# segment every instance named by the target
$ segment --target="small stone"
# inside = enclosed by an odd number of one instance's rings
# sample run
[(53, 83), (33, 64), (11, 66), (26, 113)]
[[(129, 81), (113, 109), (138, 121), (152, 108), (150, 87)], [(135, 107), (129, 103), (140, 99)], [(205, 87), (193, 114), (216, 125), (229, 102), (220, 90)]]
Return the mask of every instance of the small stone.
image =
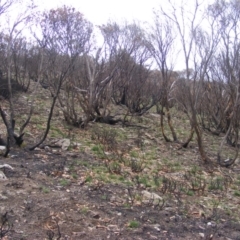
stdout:
[(108, 231), (117, 232), (119, 232), (119, 229), (117, 225), (108, 225), (107, 227)]
[(115, 202), (116, 201), (116, 197), (115, 196), (111, 196), (110, 198), (110, 202)]
[(5, 196), (3, 196), (5, 195), (0, 194), (0, 200), (7, 200), (9, 198)]
[(200, 237), (203, 238), (205, 237), (205, 234), (203, 233), (199, 233)]
[(86, 236), (86, 232), (82, 231), (84, 232), (73, 232), (73, 235), (78, 237), (82, 237)]
[(49, 146), (45, 146), (44, 148), (46, 152), (51, 152), (51, 148)]
[(153, 226), (155, 230), (158, 230), (156, 231), (160, 232), (160, 226), (161, 225), (157, 224)]
[(215, 222), (210, 222), (212, 223), (212, 227), (216, 227), (217, 225), (217, 223)]
[(156, 205), (160, 204), (161, 201), (162, 203), (162, 197), (161, 197), (155, 193), (152, 193), (145, 190), (142, 191), (143, 201), (145, 203), (153, 203), (151, 204)]
[(0, 155), (4, 155), (6, 151), (6, 147), (4, 146), (0, 146)]
[(61, 139), (54, 143), (53, 143), (56, 147), (60, 147), (63, 151), (69, 150), (68, 149), (70, 145), (70, 139), (64, 138), (66, 139)]

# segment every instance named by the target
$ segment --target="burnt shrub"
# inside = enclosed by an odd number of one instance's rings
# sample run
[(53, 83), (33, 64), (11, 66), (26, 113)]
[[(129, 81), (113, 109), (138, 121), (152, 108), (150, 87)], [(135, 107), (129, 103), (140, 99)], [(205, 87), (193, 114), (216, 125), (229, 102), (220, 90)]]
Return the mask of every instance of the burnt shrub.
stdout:
[[(8, 80), (5, 78), (1, 78), (0, 76), (0, 97), (4, 98), (5, 99), (9, 99), (10, 95), (8, 87)], [(16, 81), (12, 79), (11, 82), (12, 89), (12, 93), (13, 95), (17, 93), (18, 92), (26, 92), (26, 89)]]

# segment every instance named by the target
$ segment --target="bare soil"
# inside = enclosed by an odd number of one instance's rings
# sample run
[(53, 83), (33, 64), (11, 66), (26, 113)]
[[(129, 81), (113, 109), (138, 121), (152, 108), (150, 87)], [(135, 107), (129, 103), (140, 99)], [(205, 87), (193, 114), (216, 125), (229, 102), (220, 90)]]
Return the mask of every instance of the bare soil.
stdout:
[[(3, 171), (9, 180), (0, 183), (1, 195), (0, 209), (2, 214), (7, 213), (7, 222), (2, 227), (2, 231), (8, 230), (4, 239), (123, 239), (204, 239), (224, 239), (240, 239), (240, 223), (220, 209), (215, 209), (210, 216), (200, 215), (190, 216), (187, 208), (181, 201), (177, 202), (174, 197), (170, 198), (164, 207), (147, 204), (138, 204), (126, 205), (127, 188), (118, 184), (108, 184), (96, 183), (89, 186), (81, 176), (85, 176), (86, 169), (81, 166), (77, 169), (78, 179), (71, 179), (68, 175), (69, 166), (77, 159), (88, 159), (90, 166), (98, 164), (98, 160), (92, 156), (83, 153), (75, 154), (49, 153), (44, 150), (39, 150), (32, 152), (22, 150), (12, 152), (12, 157), (6, 161), (15, 169), (13, 171), (7, 168)], [(130, 221), (136, 221), (140, 224), (135, 229), (129, 226)], [(67, 185), (61, 183), (61, 179), (68, 179)], [(0, 164), (6, 163), (5, 159), (1, 159)]]
[[(86, 239), (163, 239), (184, 240), (191, 239), (240, 240), (240, 191), (239, 162), (229, 169), (220, 168), (217, 164), (214, 153), (219, 139), (204, 132), (204, 137), (208, 153), (214, 164), (206, 166), (202, 164), (198, 156), (197, 147), (195, 139), (187, 149), (180, 148), (178, 143), (164, 143), (159, 128), (159, 116), (151, 113), (141, 118), (132, 119), (137, 127), (130, 127), (124, 128), (120, 125), (112, 126), (97, 124), (91, 125), (85, 130), (67, 127), (57, 109), (47, 143), (52, 138), (71, 138), (71, 145), (68, 151), (63, 151), (59, 148), (46, 147), (32, 151), (27, 150), (27, 146), (32, 142), (43, 132), (45, 118), (40, 116), (49, 106), (46, 101), (41, 110), (36, 111), (32, 121), (26, 131), (26, 145), (12, 150), (8, 158), (0, 157), (0, 164), (8, 164), (15, 169), (6, 168), (1, 169), (8, 179), (0, 182), (0, 239), (26, 240), (43, 239), (67, 239), (71, 240)], [(102, 135), (98, 131), (104, 129), (109, 129), (117, 134), (116, 139), (117, 149)], [(156, 204), (154, 200), (144, 201), (143, 191), (156, 194), (162, 199)], [(187, 136), (188, 128), (183, 125), (178, 133), (183, 139)], [(175, 124), (184, 121), (181, 117), (177, 116), (172, 118)], [(136, 170), (135, 161), (141, 161), (142, 165)]]

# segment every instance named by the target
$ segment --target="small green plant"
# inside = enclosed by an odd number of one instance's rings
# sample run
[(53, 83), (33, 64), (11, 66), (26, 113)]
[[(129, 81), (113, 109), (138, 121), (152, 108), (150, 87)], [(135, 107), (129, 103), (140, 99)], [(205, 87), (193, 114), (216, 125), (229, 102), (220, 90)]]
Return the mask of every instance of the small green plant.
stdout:
[(130, 166), (130, 167), (132, 171), (133, 172), (137, 172), (135, 173), (142, 172), (144, 168), (143, 161), (140, 161), (135, 159), (131, 159), (130, 164), (129, 162)]
[(208, 188), (210, 190), (218, 190), (223, 191), (224, 189), (224, 178), (220, 177), (218, 177), (216, 178), (211, 180), (211, 181)]
[(92, 176), (87, 176), (85, 180), (85, 182), (89, 182), (88, 183), (92, 182), (93, 179)]
[(123, 182), (125, 179), (125, 177), (120, 175), (119, 177), (119, 181)]
[(89, 209), (88, 207), (84, 207), (82, 208), (81, 208), (80, 212), (83, 214), (88, 214), (86, 213), (90, 210)]
[(234, 193), (235, 196), (240, 197), (240, 191), (236, 190)]
[(63, 179), (60, 180), (60, 185), (61, 185), (65, 187), (69, 185), (70, 185), (70, 184), (69, 180), (63, 178)]
[(192, 175), (196, 175), (199, 171), (200, 173), (200, 170), (199, 166), (195, 165), (190, 169), (189, 173), (190, 172)]
[(236, 185), (239, 185), (240, 187), (240, 176), (237, 176), (236, 182), (235, 180)]
[(166, 158), (163, 158), (162, 161), (164, 164), (168, 164), (169, 162), (170, 161)]
[(138, 185), (142, 184), (146, 187), (151, 187), (151, 185), (149, 180), (147, 176), (140, 176), (136, 177), (136, 178)]
[(134, 151), (132, 151), (131, 150), (130, 155), (132, 158), (137, 158), (139, 156), (138, 152)]
[(98, 157), (103, 158), (104, 158), (104, 152), (101, 146), (99, 145), (94, 145), (91, 149)]
[(91, 150), (94, 152), (99, 152), (99, 146), (98, 145), (94, 145)]
[(131, 228), (137, 228), (141, 225), (140, 224), (138, 221), (134, 220), (130, 221), (128, 225), (130, 229)]
[(135, 200), (138, 201), (142, 201), (142, 195), (136, 194), (135, 196)]
[(46, 194), (49, 193), (50, 193), (50, 189), (48, 187), (42, 186), (41, 189), (42, 192)]
[(107, 194), (106, 196), (105, 194), (101, 196), (102, 201), (103, 200), (107, 200)]
[(212, 208), (218, 208), (220, 204), (220, 200), (218, 199), (212, 199), (211, 204), (212, 202)]
[(59, 137), (60, 136), (64, 138), (67, 137), (62, 130), (62, 129), (57, 126), (58, 127), (51, 126), (51, 133), (52, 137)]
[(191, 186), (191, 188), (190, 190), (197, 192), (199, 193), (197, 194), (202, 194), (206, 191), (205, 190), (207, 184), (206, 181), (202, 175), (200, 174), (203, 172), (199, 171), (198, 167), (196, 167), (194, 166), (191, 170), (186, 172), (184, 176), (187, 181), (188, 181)]
[(124, 202), (123, 207), (129, 209), (127, 208), (131, 208), (131, 207), (130, 203), (125, 203)]
[(168, 178), (164, 176), (163, 176), (162, 180), (162, 184), (161, 191), (163, 194), (168, 193), (174, 193), (177, 189), (177, 182), (175, 180)]
[(118, 176), (114, 174), (110, 174), (109, 177), (111, 180), (117, 180), (118, 178)]
[(159, 176), (158, 175), (157, 173), (156, 173), (153, 178), (154, 183), (157, 188), (159, 188), (161, 186), (162, 182), (162, 178)]
[(120, 174), (121, 172), (121, 166), (118, 162), (114, 161), (115, 162), (111, 162), (106, 164), (108, 169), (110, 173)]
[(108, 178), (107, 174), (101, 174), (97, 176), (97, 179), (100, 181), (105, 183), (108, 182)]
[(71, 175), (73, 179), (77, 179), (78, 177), (79, 176), (75, 173), (72, 173)]
[(186, 194), (189, 196), (193, 196), (194, 194), (195, 193), (191, 190), (188, 190)]
[(69, 167), (69, 171), (74, 171), (75, 169), (74, 163), (73, 165), (72, 163)]
[(116, 150), (117, 143), (116, 139), (117, 135), (117, 131), (114, 129), (108, 128), (104, 128), (94, 127), (92, 131), (92, 140), (96, 140), (99, 142), (104, 145), (104, 149), (105, 149), (108, 151), (113, 151), (115, 148)]
[(76, 160), (75, 163), (77, 166), (83, 166), (89, 168), (90, 165), (88, 161), (86, 160), (81, 161), (83, 160)]

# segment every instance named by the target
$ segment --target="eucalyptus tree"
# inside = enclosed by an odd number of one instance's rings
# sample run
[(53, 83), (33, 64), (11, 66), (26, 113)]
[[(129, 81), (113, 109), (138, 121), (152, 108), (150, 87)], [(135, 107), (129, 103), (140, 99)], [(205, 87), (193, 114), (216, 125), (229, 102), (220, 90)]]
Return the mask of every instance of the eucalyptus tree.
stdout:
[(110, 111), (107, 109), (111, 101), (112, 93), (112, 83), (117, 69), (116, 66), (116, 62), (112, 62), (111, 59), (113, 53), (113, 49), (109, 49), (105, 40), (101, 46), (91, 45), (91, 51), (87, 52), (82, 56), (79, 57), (76, 62), (71, 80), (72, 85), (68, 87), (66, 92), (69, 98), (73, 102), (68, 104), (68, 113), (65, 119), (71, 124), (78, 126), (85, 127), (91, 121), (109, 122), (110, 118)]
[[(146, 63), (150, 56), (146, 44), (144, 32), (139, 25), (127, 23), (121, 24), (114, 22), (109, 22), (105, 25), (99, 26), (99, 29), (103, 38), (103, 43), (101, 47), (93, 45), (91, 51), (78, 58), (75, 64), (70, 87), (68, 85), (68, 96), (75, 99), (75, 103), (71, 105), (66, 119), (70, 123), (77, 126), (86, 126), (89, 121), (95, 121), (114, 124), (122, 119), (114, 119), (115, 115), (112, 115), (110, 106), (112, 101), (116, 104), (127, 107), (127, 112), (140, 115), (144, 113), (153, 105), (150, 92), (151, 92), (149, 81), (150, 68)], [(79, 104), (83, 113), (81, 116), (78, 106)]]
[(110, 22), (107, 24), (100, 27), (108, 50), (111, 54), (109, 60), (110, 64), (115, 63), (117, 67), (117, 71), (113, 83), (112, 90), (113, 88), (112, 96), (114, 103), (127, 107), (129, 113), (134, 114), (141, 115), (151, 108), (154, 104), (156, 98), (152, 98), (152, 89), (149, 88), (150, 69), (151, 65), (150, 56), (150, 52), (148, 46), (148, 42), (146, 38), (146, 33), (140, 25), (136, 23), (128, 23), (118, 24), (115, 22)]
[(19, 37), (14, 43), (12, 47), (13, 69), (13, 78), (21, 87), (23, 89), (26, 91), (28, 90), (30, 84), (29, 69), (30, 65), (29, 52), (31, 48), (31, 43), (27, 42), (26, 37)]
[(161, 12), (157, 11), (154, 14), (154, 23), (149, 34), (149, 48), (152, 55), (155, 60), (156, 64), (161, 75), (158, 75), (158, 80), (161, 85), (161, 92), (158, 93), (160, 98), (161, 108), (161, 130), (164, 138), (167, 142), (171, 141), (164, 131), (164, 116), (163, 112), (166, 110), (168, 125), (171, 131), (172, 135), (174, 141), (177, 141), (177, 136), (172, 123), (170, 111), (170, 96), (172, 88), (174, 84), (174, 75), (173, 66), (174, 68), (173, 60), (173, 56), (175, 48), (176, 36), (176, 32), (170, 20), (162, 15)]
[(8, 89), (9, 97), (8, 95), (9, 105), (9, 119), (6, 118), (6, 114), (1, 110), (1, 115), (6, 126), (7, 130), (8, 140), (9, 138), (8, 145), (8, 150), (10, 146), (14, 146), (16, 142), (16, 138), (20, 138), (22, 143), (22, 139), (23, 134), (17, 136), (14, 131), (16, 119), (15, 118), (15, 110), (13, 98), (13, 85), (12, 81), (13, 73), (12, 65), (13, 67), (13, 52), (14, 46), (19, 40), (22, 33), (25, 28), (31, 24), (31, 21), (34, 15), (35, 6), (32, 1), (29, 2), (25, 1), (25, 6), (20, 8), (17, 14), (10, 15), (10, 11), (12, 6), (16, 7), (20, 7), (21, 2), (16, 0), (17, 1), (12, 1), (0, 1), (0, 13), (5, 17), (4, 21), (0, 21), (6, 23), (2, 26), (2, 36), (4, 36), (5, 45), (4, 54), (5, 59), (3, 67), (5, 67), (5, 71), (8, 84)]
[(14, 3), (19, 2), (19, 0), (1, 0), (0, 3), (0, 15), (1, 15), (7, 12), (9, 9)]
[[(200, 155), (203, 162), (207, 162), (210, 160), (206, 152), (204, 144), (203, 145), (202, 130), (198, 118), (198, 108), (203, 96), (202, 91), (202, 87), (205, 80), (214, 54), (217, 48), (219, 40), (218, 36), (216, 33), (216, 23), (213, 19), (207, 20), (205, 11), (199, 0), (195, 0), (191, 6), (191, 9), (187, 9), (187, 5), (186, 2), (182, 1), (180, 6), (177, 6), (177, 3), (171, 0), (167, 0), (171, 9), (169, 11), (162, 9), (162, 12), (176, 28), (178, 35), (179, 44), (185, 65), (185, 74), (184, 78), (176, 82), (175, 87), (177, 88), (176, 95), (176, 99), (183, 107), (197, 136), (197, 141)], [(203, 29), (203, 22), (205, 26)]]
[(68, 105), (66, 106), (67, 114), (65, 114), (65, 118), (67, 122), (75, 126), (85, 128), (90, 121), (95, 121), (108, 122), (109, 117), (109, 113), (107, 109), (111, 98), (110, 91), (111, 93), (111, 85), (114, 74), (116, 68), (112, 66), (107, 62), (105, 53), (101, 47), (95, 52), (90, 53), (92, 54), (85, 54), (77, 59), (74, 66), (74, 70), (69, 78), (69, 83), (72, 83), (66, 85), (65, 90), (66, 97), (69, 99)]
[(40, 37), (37, 38), (38, 43), (41, 48), (42, 68), (41, 75), (49, 86), (49, 90), (51, 91), (52, 101), (50, 112), (48, 117), (46, 129), (44, 134), (40, 141), (30, 148), (32, 150), (41, 144), (46, 138), (49, 131), (54, 108), (55, 104), (58, 99), (65, 115), (68, 113), (65, 107), (68, 103), (68, 99), (64, 98), (64, 94), (60, 94), (61, 89), (72, 83), (67, 80), (69, 80), (74, 70), (76, 60), (82, 55), (88, 51), (90, 38), (92, 33), (92, 24), (84, 18), (82, 14), (71, 7), (63, 6), (64, 7), (49, 10), (48, 12), (44, 12), (40, 21), (40, 26), (41, 32)]
[[(218, 51), (216, 51), (214, 61), (212, 65), (211, 77), (221, 86), (221, 91), (219, 94), (222, 104), (220, 105), (216, 105), (217, 109), (214, 112), (214, 118), (219, 130), (223, 131), (225, 135), (219, 147), (218, 154), (218, 163), (223, 166), (228, 166), (234, 163), (238, 155), (239, 145), (238, 141), (239, 137), (240, 115), (240, 72), (239, 68), (240, 60), (240, 37), (239, 39), (240, 30), (239, 26), (240, 22), (240, 2), (237, 0), (226, 1), (216, 1), (211, 5), (209, 5), (209, 16), (217, 21), (219, 26), (218, 30), (220, 34), (220, 42)], [(235, 155), (231, 160), (225, 161), (221, 160), (221, 155), (223, 151), (223, 147), (226, 142), (232, 146), (236, 147)]]

